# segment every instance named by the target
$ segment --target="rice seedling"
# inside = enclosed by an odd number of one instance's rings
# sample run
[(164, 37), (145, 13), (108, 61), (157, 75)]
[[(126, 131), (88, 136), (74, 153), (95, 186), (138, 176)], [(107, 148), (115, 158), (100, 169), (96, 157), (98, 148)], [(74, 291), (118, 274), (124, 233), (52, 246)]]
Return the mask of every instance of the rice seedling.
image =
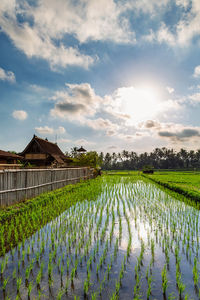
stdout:
[(50, 280), (52, 278), (53, 266), (51, 262), (49, 262), (48, 265), (48, 276)]
[(31, 281), (28, 285), (28, 297), (30, 298), (31, 293), (33, 286), (32, 282)]
[(155, 252), (154, 253), (155, 249), (155, 244), (153, 239), (151, 239), (151, 252), (153, 260), (154, 260)]
[(30, 275), (31, 270), (29, 266), (28, 266), (25, 271), (25, 279), (28, 280)]
[(195, 256), (194, 261), (193, 271), (192, 269), (193, 275), (194, 285), (197, 286), (198, 285), (198, 281), (199, 277), (197, 266), (197, 259)]
[(6, 291), (6, 287), (9, 280), (9, 277), (3, 280), (3, 291), (5, 292)]
[(148, 280), (149, 274), (149, 266), (148, 264), (145, 274), (146, 279)]
[(84, 281), (84, 295), (87, 296), (89, 289), (89, 283), (87, 279)]
[(179, 266), (177, 264), (176, 267), (176, 281), (179, 292), (180, 297), (183, 293), (185, 289), (185, 286), (182, 281), (181, 274), (179, 270)]
[[(76, 288), (76, 276), (82, 285), (85, 297), (97, 299), (99, 295), (103, 298), (107, 298), (107, 290), (111, 299), (124, 298), (124, 290), (120, 287), (132, 277), (134, 290), (134, 299), (151, 298), (152, 289), (161, 289), (157, 293), (161, 299), (167, 290), (167, 297), (170, 298), (171, 287), (176, 288), (175, 284), (177, 283), (177, 291), (183, 298), (183, 293), (189, 294), (195, 299), (197, 292), (199, 268), (198, 262), (199, 244), (199, 233), (200, 215), (198, 211), (182, 202), (179, 202), (152, 184), (129, 177), (106, 176), (83, 187), (68, 194), (62, 190), (51, 194), (51, 201), (45, 198), (45, 205), (37, 204), (37, 209), (29, 210), (12, 218), (10, 222), (0, 227), (0, 252), (8, 249), (8, 240), (14, 247), (16, 238), (18, 246), (7, 255), (0, 259), (1, 272), (0, 285), (0, 299), (2, 295), (3, 280), (10, 275), (15, 279), (12, 284), (13, 289), (17, 290), (16, 275), (16, 265), (18, 272), (18, 277), (24, 278), (27, 290), (30, 284), (29, 280), (35, 276), (36, 288), (38, 285), (38, 298), (41, 294), (41, 291), (49, 289), (52, 298), (56, 299), (63, 288), (64, 275), (68, 274), (63, 289), (67, 293), (71, 281), (71, 289)], [(191, 279), (194, 285), (185, 285), (185, 270), (182, 263), (186, 263), (192, 275)], [(173, 286), (170, 276), (173, 268), (171, 268), (174, 257), (176, 262), (176, 282)], [(160, 273), (162, 278), (162, 283), (160, 287), (152, 284), (152, 272), (156, 282)], [(66, 210), (66, 200), (76, 204)], [(36, 230), (38, 226), (42, 228), (29, 238), (32, 233), (31, 226)], [(158, 252), (165, 264), (159, 264)], [(56, 278), (53, 290), (51, 287), (55, 273)], [(135, 270), (134, 278), (130, 270)], [(146, 284), (144, 290), (144, 278), (146, 276)], [(94, 284), (96, 290), (90, 288)], [(19, 295), (24, 300), (26, 296)], [(155, 268), (161, 272), (154, 272)], [(171, 272), (166, 273), (169, 267)], [(134, 258), (137, 253), (136, 263)], [(147, 264), (146, 271), (143, 267)], [(77, 199), (84, 200), (79, 202)], [(79, 274), (80, 267), (81, 277)], [(188, 257), (188, 261), (184, 258)]]
[(40, 288), (41, 279), (42, 275), (40, 269), (39, 271), (36, 278), (36, 283), (38, 288)]
[(6, 268), (6, 260), (4, 260), (6, 259), (2, 260), (1, 265), (1, 274), (2, 276)]
[(115, 288), (115, 294), (118, 298), (119, 297), (120, 283), (119, 281), (116, 281)]
[(57, 300), (61, 300), (63, 295), (64, 295), (64, 290), (62, 289), (60, 290), (59, 290), (56, 298)]
[(13, 279), (16, 279), (16, 267), (13, 271), (12, 276)]
[(97, 292), (95, 292), (91, 294), (91, 298), (92, 300), (96, 300), (97, 298)]
[(17, 287), (17, 293), (19, 293), (20, 292), (20, 288), (22, 283), (22, 279), (23, 278), (19, 277), (16, 279)]
[(73, 282), (75, 275), (75, 270), (74, 267), (71, 271), (70, 277), (71, 283), (72, 285), (73, 283)]
[(162, 289), (164, 295), (166, 292), (167, 287), (168, 285), (167, 272), (166, 265), (164, 265), (161, 275), (162, 277)]

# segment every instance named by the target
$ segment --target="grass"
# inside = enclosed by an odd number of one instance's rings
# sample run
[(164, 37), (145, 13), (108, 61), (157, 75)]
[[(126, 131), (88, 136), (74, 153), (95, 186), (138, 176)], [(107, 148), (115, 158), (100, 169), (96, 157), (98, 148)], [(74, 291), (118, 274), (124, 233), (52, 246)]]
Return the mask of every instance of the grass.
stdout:
[(160, 171), (156, 172), (152, 175), (142, 175), (161, 185), (171, 190), (180, 194), (197, 202), (197, 207), (200, 208), (200, 172), (185, 172), (187, 171), (181, 172), (173, 172), (175, 171), (167, 172), (163, 172)]
[[(98, 178), (91, 181), (83, 182), (76, 184), (76, 188), (74, 185), (70, 185), (52, 192), (45, 193), (31, 200), (13, 206), (5, 209), (0, 209), (0, 256), (5, 254), (9, 249), (16, 245), (21, 241), (24, 242), (26, 238), (27, 238), (43, 226), (58, 216), (64, 211), (74, 204), (78, 201), (82, 201), (86, 198), (92, 201), (101, 190), (101, 185)], [(27, 252), (28, 257), (30, 254), (30, 245)]]

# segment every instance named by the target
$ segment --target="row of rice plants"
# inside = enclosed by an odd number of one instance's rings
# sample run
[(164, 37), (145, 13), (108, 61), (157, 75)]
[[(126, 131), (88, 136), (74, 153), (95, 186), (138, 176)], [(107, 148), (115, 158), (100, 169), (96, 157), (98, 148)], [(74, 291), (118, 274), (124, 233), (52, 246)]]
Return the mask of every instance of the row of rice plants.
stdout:
[[(159, 172), (153, 175), (142, 175), (145, 177), (162, 186), (183, 196), (182, 200), (194, 206), (198, 209), (200, 209), (200, 198), (199, 187), (200, 189), (199, 182), (199, 173), (191, 172), (163, 172), (159, 173)], [(192, 203), (190, 199), (194, 201)]]
[[(199, 260), (199, 235), (200, 215), (199, 211), (183, 202), (178, 201), (151, 183), (145, 182), (132, 177), (105, 176), (76, 193), (68, 195), (76, 200), (76, 204), (70, 207), (33, 234), (28, 238), (20, 241), (7, 253), (0, 258), (0, 298), (5, 299), (43, 299), (47, 298), (54, 299), (156, 299), (179, 297), (188, 299), (188, 295), (197, 300), (200, 295), (199, 288), (200, 283), (199, 276), (200, 269)], [(20, 235), (20, 226), (16, 226), (16, 234)]]
[(52, 220), (72, 205), (78, 201), (82, 201), (85, 199), (94, 200), (101, 191), (101, 184), (99, 184), (99, 179), (97, 179), (87, 182), (76, 184), (76, 189), (73, 185), (48, 193), (46, 193), (32, 200), (28, 200), (26, 204), (18, 204), (11, 208), (0, 210), (0, 256), (5, 254), (7, 251), (15, 246), (20, 242), (24, 244), (26, 239), (28, 237), (50, 221)]

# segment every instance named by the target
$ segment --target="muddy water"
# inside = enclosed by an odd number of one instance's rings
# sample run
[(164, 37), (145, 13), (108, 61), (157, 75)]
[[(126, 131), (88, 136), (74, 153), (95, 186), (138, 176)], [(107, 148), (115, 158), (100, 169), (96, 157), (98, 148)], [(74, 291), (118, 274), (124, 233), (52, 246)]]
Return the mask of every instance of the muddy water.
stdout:
[[(184, 299), (188, 294), (188, 299), (199, 299), (200, 278), (195, 286), (193, 277), (195, 256), (197, 260), (197, 272), (200, 272), (199, 256), (200, 236), (200, 212), (172, 197), (151, 183), (134, 180), (130, 177), (124, 178), (113, 177), (104, 177), (104, 191), (96, 201), (79, 203), (72, 207), (32, 236), (24, 244), (20, 244), (0, 259), (0, 265), (6, 264), (0, 278), (0, 299), (28, 299), (28, 286), (33, 285), (30, 294), (30, 299), (75, 299), (75, 295), (81, 299), (120, 299), (147, 299), (148, 287), (150, 291), (148, 299)], [(167, 268), (167, 293), (163, 294), (161, 273), (165, 264)], [(180, 275), (179, 279), (184, 287), (181, 295), (177, 283), (177, 269)], [(128, 244), (131, 238), (130, 256), (127, 255)], [(143, 251), (142, 260), (138, 262), (143, 244)], [(120, 279), (120, 272), (123, 268), (123, 274)], [(138, 288), (133, 289), (139, 281)], [(8, 279), (6, 286), (3, 290), (3, 286)], [(116, 288), (116, 283), (119, 283), (119, 289)], [(88, 284), (88, 289), (84, 288)]]

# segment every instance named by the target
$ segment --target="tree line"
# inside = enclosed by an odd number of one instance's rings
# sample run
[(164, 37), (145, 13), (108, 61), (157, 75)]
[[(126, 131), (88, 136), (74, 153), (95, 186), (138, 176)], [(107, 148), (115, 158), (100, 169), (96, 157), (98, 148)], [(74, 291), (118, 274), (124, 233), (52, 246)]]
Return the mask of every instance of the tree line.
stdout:
[(146, 152), (139, 154), (133, 151), (128, 151), (124, 150), (118, 153), (112, 152), (114, 153), (105, 153), (101, 152), (99, 156), (99, 161), (101, 161), (101, 165), (102, 169), (109, 170), (124, 170), (122, 169), (131, 170), (135, 170), (142, 169), (146, 166), (151, 166), (156, 169), (179, 169), (200, 168), (200, 149), (196, 151), (192, 150), (188, 151), (184, 149), (180, 149), (178, 152), (173, 149), (168, 149), (164, 147), (162, 148), (155, 148), (152, 152), (148, 153)]

